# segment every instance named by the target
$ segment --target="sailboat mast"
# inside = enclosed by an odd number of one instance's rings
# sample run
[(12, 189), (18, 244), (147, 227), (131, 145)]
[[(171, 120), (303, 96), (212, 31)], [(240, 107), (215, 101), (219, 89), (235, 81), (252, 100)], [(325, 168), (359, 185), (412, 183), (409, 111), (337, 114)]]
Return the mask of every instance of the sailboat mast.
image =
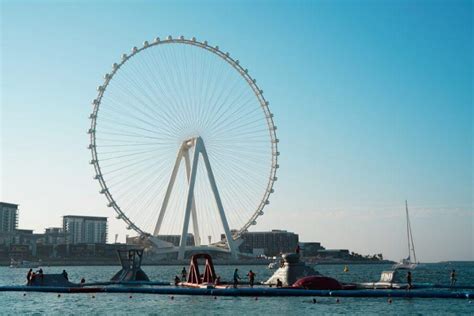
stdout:
[(410, 233), (409, 216), (408, 211), (407, 200), (405, 201), (406, 207), (406, 216), (407, 234), (408, 252), (408, 260), (412, 259), (411, 258), (411, 254), (410, 237)]
[(413, 256), (414, 262), (415, 264), (417, 261), (416, 256), (415, 249), (412, 232), (411, 228), (411, 224), (408, 211), (407, 200), (406, 202), (406, 206), (407, 222), (408, 239), (409, 253), (410, 257), (411, 255), (411, 251), (413, 252)]
[(413, 236), (411, 228), (411, 221), (409, 221), (410, 237), (411, 244), (413, 255), (414, 263), (418, 263), (417, 262), (416, 256), (414, 243), (413, 239)]

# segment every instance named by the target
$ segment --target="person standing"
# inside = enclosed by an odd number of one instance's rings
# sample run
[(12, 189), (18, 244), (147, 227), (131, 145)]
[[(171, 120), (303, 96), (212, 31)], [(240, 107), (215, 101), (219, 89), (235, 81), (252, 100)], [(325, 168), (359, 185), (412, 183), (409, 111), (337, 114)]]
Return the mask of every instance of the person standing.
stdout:
[(247, 275), (249, 279), (249, 283), (251, 288), (253, 288), (255, 277), (256, 275), (251, 269)]
[(32, 277), (33, 269), (29, 269), (29, 270), (27, 274), (27, 285), (31, 285), (31, 281)]
[(239, 275), (238, 274), (238, 269), (236, 268), (233, 275), (233, 287), (236, 288), (237, 288), (238, 283), (238, 279), (239, 280), (241, 279)]
[(407, 281), (408, 287), (407, 287), (409, 291), (412, 287), (412, 275), (411, 271), (408, 271), (407, 274)]
[(454, 269), (453, 269), (450, 274), (451, 287), (453, 287), (456, 283), (457, 279), (456, 278), (456, 273)]
[(181, 280), (184, 282), (188, 281), (187, 280), (187, 272), (184, 266), (181, 272)]

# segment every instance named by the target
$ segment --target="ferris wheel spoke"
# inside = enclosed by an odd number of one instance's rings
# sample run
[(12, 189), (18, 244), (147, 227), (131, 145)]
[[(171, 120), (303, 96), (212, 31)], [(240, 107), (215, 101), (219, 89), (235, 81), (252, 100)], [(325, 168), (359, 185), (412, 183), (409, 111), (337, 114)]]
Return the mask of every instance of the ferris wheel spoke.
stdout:
[[(148, 63), (146, 59), (144, 59), (143, 62), (148, 70), (144, 71), (144, 72), (150, 75), (150, 82), (155, 86), (151, 88), (156, 98), (160, 100), (166, 100), (159, 104), (173, 104), (173, 107), (160, 107), (160, 109), (163, 113), (164, 116), (168, 122), (168, 123), (172, 120), (177, 118), (179, 114), (179, 110), (174, 111), (170, 113), (167, 110), (168, 108), (173, 109), (179, 109), (179, 104), (168, 97), (169, 90), (164, 90), (154, 74), (153, 70), (155, 66)], [(159, 69), (158, 67), (155, 68)]]
[(160, 175), (163, 175), (164, 173), (162, 166), (151, 164), (145, 166), (148, 168), (142, 168), (135, 170), (132, 174), (130, 171), (129, 175), (134, 177), (132, 178), (128, 177), (119, 179), (120, 181), (115, 182), (113, 185), (114, 190), (119, 194), (120, 194), (121, 198), (125, 198), (130, 195), (137, 193), (137, 189), (143, 186), (146, 181), (147, 177), (150, 173), (143, 171), (154, 171)]
[(157, 53), (164, 59), (165, 63), (158, 63), (158, 65), (167, 66), (167, 68), (163, 69), (162, 68), (162, 72), (167, 74), (167, 76), (163, 77), (163, 81), (167, 94), (170, 94), (174, 96), (174, 100), (175, 108), (173, 112), (174, 113), (173, 117), (179, 121), (183, 121), (185, 120), (183, 108), (182, 94), (183, 92), (179, 90), (177, 86), (175, 72), (173, 68), (175, 66), (176, 62), (173, 61), (166, 50), (164, 50)]
[[(210, 122), (219, 122), (222, 116), (232, 108), (234, 104), (230, 101), (232, 96), (232, 92), (234, 92), (237, 90), (237, 86), (242, 83), (241, 82), (234, 80), (231, 86), (227, 90), (223, 90), (218, 100), (216, 100), (216, 104), (220, 104), (219, 106), (212, 114), (208, 116), (208, 120), (206, 128)], [(242, 91), (238, 94), (238, 98), (240, 98), (245, 95), (246, 95), (246, 91)]]
[(105, 170), (102, 175), (108, 175), (119, 171), (123, 171), (123, 170), (140, 164), (148, 161), (152, 160), (152, 157), (145, 157), (147, 158), (138, 160), (138, 162), (131, 163), (111, 170), (106, 170), (107, 169), (107, 165), (106, 165), (101, 169)]
[[(108, 123), (112, 127), (119, 127), (117, 126), (124, 127), (128, 127), (132, 129), (140, 131), (147, 132), (153, 135), (158, 135), (158, 132), (155, 130), (149, 130), (151, 129), (141, 127), (134, 124), (130, 124), (124, 123), (120, 121), (109, 119), (102, 118), (102, 120)], [(164, 140), (168, 140), (169, 138), (170, 137), (165, 138), (159, 137), (154, 136), (158, 139)]]
[(251, 100), (246, 102), (242, 102), (239, 106), (236, 105), (240, 103), (231, 103), (232, 107), (236, 107), (238, 108), (232, 110), (232, 111), (228, 109), (220, 114), (216, 119), (215, 117), (215, 123), (212, 129), (214, 130), (221, 129), (227, 125), (228, 124), (236, 121), (236, 115), (240, 112), (241, 112), (243, 108), (252, 104)]
[(232, 82), (232, 77), (230, 72), (226, 71), (226, 74), (223, 74), (225, 68), (223, 63), (221, 63), (218, 68), (217, 73), (213, 76), (214, 80), (209, 80), (211, 88), (211, 95), (207, 99), (206, 104), (208, 106), (203, 106), (203, 113), (201, 117), (204, 119), (200, 122), (204, 128), (208, 128), (209, 120), (218, 110), (218, 105), (222, 106), (224, 104), (219, 102), (230, 88), (228, 83), (226, 89), (218, 89), (217, 87), (220, 82)]
[[(152, 81), (155, 85), (157, 94), (165, 100), (162, 104), (167, 104), (171, 106), (165, 107), (160, 107), (160, 109), (168, 121), (170, 121), (174, 118), (175, 120), (179, 115), (180, 113), (178, 104), (174, 98), (171, 98), (167, 95), (170, 93), (170, 89), (167, 86), (167, 82), (162, 82), (156, 77), (155, 72), (150, 72), (153, 79)], [(156, 61), (155, 54), (149, 53), (150, 58), (149, 62), (152, 64), (151, 68), (157, 68), (157, 74), (166, 74), (166, 71), (160, 67), (160, 63)]]
[[(160, 121), (153, 122), (149, 120), (149, 116), (145, 116), (144, 112), (140, 112), (145, 118), (135, 115), (129, 111), (123, 110), (119, 108), (115, 107), (111, 105), (112, 106), (106, 106), (102, 110), (108, 118), (109, 116), (118, 120), (132, 123), (140, 124), (144, 124), (148, 127), (154, 128), (158, 131), (163, 131), (167, 135), (172, 135), (167, 130), (163, 128), (163, 123), (164, 122)], [(133, 108), (133, 106), (129, 106), (128, 108)], [(112, 100), (112, 104), (116, 102)], [(158, 122), (161, 124), (156, 123)]]

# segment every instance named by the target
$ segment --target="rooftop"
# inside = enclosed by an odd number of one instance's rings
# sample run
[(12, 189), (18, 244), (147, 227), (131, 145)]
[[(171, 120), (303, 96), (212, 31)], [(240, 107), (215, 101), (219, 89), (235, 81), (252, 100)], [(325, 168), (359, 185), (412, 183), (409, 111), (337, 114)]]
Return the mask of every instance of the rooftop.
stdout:
[(0, 202), (0, 206), (16, 207), (18, 207), (18, 204), (9, 203), (5, 202)]
[(80, 219), (95, 220), (99, 220), (103, 221), (104, 219), (106, 222), (107, 218), (107, 217), (88, 216), (79, 215), (64, 215), (63, 218), (75, 218)]

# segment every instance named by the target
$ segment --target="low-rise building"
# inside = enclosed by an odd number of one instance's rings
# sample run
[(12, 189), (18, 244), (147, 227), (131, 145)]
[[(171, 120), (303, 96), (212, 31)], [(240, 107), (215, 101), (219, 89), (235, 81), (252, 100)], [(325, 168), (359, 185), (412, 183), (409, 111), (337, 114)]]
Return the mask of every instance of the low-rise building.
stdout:
[(314, 257), (318, 255), (318, 252), (325, 249), (321, 244), (320, 242), (300, 242), (299, 244), (301, 248), (301, 252), (302, 256), (307, 257)]
[[(239, 247), (241, 253), (251, 253), (255, 255), (261, 255), (263, 251), (266, 256), (276, 256), (282, 253), (294, 252), (298, 244), (299, 238), (298, 234), (284, 230), (271, 230), (273, 231), (259, 232), (245, 232), (241, 235), (242, 243)], [(225, 241), (225, 234), (221, 235), (221, 239)]]

